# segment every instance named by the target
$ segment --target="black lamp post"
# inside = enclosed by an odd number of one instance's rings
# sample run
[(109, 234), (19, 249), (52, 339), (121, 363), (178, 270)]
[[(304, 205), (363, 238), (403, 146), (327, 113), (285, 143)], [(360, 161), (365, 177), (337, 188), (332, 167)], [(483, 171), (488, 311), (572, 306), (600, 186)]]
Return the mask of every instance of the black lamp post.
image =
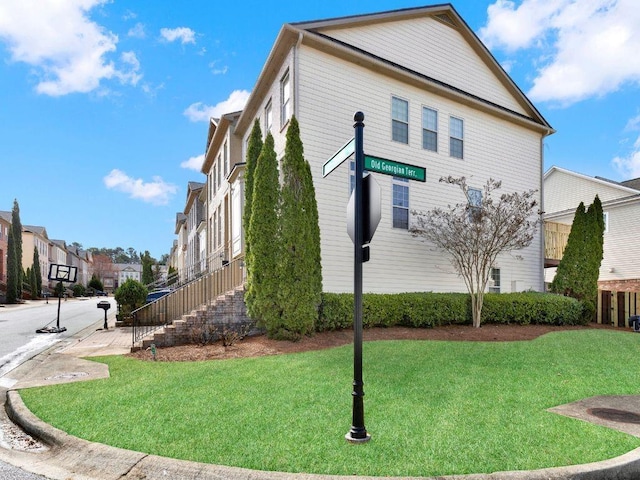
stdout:
[(363, 443), (370, 440), (370, 436), (367, 432), (364, 422), (364, 396), (362, 372), (362, 344), (363, 340), (362, 307), (362, 292), (363, 286), (362, 275), (364, 230), (363, 225), (363, 187), (364, 157), (363, 140), (364, 116), (363, 112), (356, 112), (354, 116), (355, 142), (355, 187), (354, 191), (355, 201), (354, 242), (354, 368), (352, 422), (351, 430), (345, 435), (346, 440), (353, 443)]

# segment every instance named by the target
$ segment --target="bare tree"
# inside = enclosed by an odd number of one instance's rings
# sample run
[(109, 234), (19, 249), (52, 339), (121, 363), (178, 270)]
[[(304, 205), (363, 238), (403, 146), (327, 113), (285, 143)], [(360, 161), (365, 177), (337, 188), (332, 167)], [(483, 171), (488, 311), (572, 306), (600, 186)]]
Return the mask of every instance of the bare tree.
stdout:
[(472, 304), (473, 326), (480, 327), (484, 294), (496, 257), (501, 253), (522, 249), (530, 245), (534, 237), (539, 221), (540, 211), (533, 211), (538, 203), (535, 198), (536, 190), (531, 190), (521, 193), (511, 193), (501, 194), (498, 200), (493, 198), (493, 192), (501, 188), (501, 181), (489, 179), (481, 190), (471, 189), (467, 184), (465, 177), (455, 178), (450, 176), (440, 178), (440, 182), (459, 186), (466, 198), (466, 202), (444, 208), (436, 208), (428, 212), (412, 212), (415, 218), (410, 230), (413, 236), (420, 237), (433, 244), (439, 249), (448, 253), (454, 269), (463, 279), (471, 298)]

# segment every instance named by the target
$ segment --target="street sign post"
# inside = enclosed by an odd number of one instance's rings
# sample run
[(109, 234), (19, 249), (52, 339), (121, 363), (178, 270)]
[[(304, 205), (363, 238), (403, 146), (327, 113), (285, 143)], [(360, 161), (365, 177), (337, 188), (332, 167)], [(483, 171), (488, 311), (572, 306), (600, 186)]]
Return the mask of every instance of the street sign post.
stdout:
[(380, 173), (397, 177), (426, 182), (426, 169), (424, 168), (374, 156), (365, 155), (364, 169), (368, 171)]
[(355, 138), (352, 138), (342, 147), (323, 165), (322, 170), (322, 174), (323, 178), (325, 177), (330, 173), (355, 152)]

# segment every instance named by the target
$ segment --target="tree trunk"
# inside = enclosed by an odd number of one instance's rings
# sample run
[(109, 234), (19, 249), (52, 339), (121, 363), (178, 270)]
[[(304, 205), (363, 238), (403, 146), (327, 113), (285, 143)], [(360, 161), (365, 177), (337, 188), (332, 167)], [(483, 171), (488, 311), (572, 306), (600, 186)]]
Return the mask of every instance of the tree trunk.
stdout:
[(483, 297), (481, 293), (472, 293), (471, 295), (473, 327), (478, 328), (481, 326), (481, 315), (483, 303)]

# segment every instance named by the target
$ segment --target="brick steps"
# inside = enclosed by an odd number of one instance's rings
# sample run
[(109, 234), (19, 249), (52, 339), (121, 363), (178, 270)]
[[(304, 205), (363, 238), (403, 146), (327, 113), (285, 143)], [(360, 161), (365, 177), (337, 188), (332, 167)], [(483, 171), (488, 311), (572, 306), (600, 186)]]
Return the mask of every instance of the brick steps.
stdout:
[(230, 292), (221, 295), (208, 305), (204, 305), (188, 314), (183, 315), (181, 319), (175, 320), (170, 324), (142, 341), (142, 348), (147, 349), (153, 344), (157, 347), (165, 347), (189, 344), (194, 344), (194, 335), (205, 329), (212, 331), (216, 328), (235, 328), (239, 329), (253, 323), (247, 316), (243, 288), (238, 288)]

